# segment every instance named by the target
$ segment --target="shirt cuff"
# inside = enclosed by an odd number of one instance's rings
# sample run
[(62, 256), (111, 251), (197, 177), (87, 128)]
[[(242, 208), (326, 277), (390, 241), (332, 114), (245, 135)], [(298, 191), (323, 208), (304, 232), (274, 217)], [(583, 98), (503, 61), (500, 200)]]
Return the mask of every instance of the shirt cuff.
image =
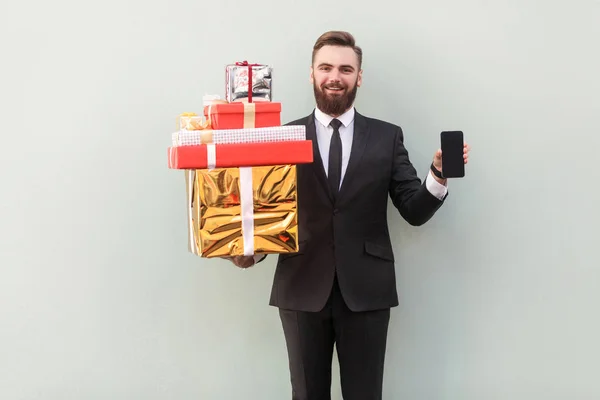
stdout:
[(439, 183), (434, 177), (430, 170), (426, 179), (426, 186), (428, 191), (434, 196), (440, 200), (443, 200), (447, 194), (447, 187)]

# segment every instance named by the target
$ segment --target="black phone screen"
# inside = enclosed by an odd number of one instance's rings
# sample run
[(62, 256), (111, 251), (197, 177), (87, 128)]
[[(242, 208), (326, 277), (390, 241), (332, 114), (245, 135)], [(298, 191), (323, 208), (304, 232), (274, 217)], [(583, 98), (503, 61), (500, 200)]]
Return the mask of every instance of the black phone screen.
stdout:
[(442, 175), (446, 178), (457, 178), (465, 176), (465, 168), (463, 155), (464, 153), (464, 140), (462, 131), (445, 131), (441, 133), (442, 167)]

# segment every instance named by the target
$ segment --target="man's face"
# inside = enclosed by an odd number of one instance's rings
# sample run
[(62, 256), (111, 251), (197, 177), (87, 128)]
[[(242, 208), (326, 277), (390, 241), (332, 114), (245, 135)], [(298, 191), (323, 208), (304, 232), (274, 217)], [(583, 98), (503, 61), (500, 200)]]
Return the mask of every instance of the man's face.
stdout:
[(358, 57), (352, 48), (348, 47), (332, 46), (323, 46), (315, 55), (314, 63), (311, 67), (311, 72), (310, 79), (313, 84), (315, 97), (318, 108), (326, 114), (336, 117), (342, 114), (352, 106), (356, 97), (357, 89), (362, 84), (362, 70), (359, 69), (358, 62)]

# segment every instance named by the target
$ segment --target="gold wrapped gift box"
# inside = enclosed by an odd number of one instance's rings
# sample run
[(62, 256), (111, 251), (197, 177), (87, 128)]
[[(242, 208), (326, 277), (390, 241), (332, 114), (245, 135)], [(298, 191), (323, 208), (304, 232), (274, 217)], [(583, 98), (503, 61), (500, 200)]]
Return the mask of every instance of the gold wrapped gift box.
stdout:
[(296, 165), (279, 165), (273, 166), (192, 170), (186, 170), (186, 180), (188, 207), (189, 248), (192, 253), (205, 257), (225, 257), (242, 255), (280, 253), (294, 253), (298, 251), (297, 194)]

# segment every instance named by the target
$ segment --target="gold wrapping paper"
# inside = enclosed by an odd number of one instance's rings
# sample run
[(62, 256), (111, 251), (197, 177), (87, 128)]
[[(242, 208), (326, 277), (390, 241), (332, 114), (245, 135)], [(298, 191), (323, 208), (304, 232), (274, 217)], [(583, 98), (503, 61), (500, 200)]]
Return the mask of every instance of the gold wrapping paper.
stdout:
[[(242, 217), (240, 168), (223, 168), (210, 170), (186, 170), (186, 178), (188, 191), (189, 233), (189, 243), (190, 251), (203, 257), (223, 257), (244, 255), (244, 237)], [(252, 167), (252, 207), (253, 231), (251, 237), (253, 241), (254, 254), (285, 253), (294, 253), (298, 251), (297, 198), (296, 166), (292, 165)]]
[[(202, 144), (209, 144), (213, 143), (213, 133), (211, 119), (211, 113), (209, 108), (209, 113), (208, 118), (201, 117), (192, 112), (179, 114), (179, 130), (188, 130), (201, 131), (200, 136)], [(243, 128), (255, 128), (255, 103), (244, 103)], [(223, 104), (215, 102), (214, 104)], [(213, 104), (212, 102), (209, 107)]]
[(199, 116), (195, 113), (191, 112), (187, 112), (179, 115), (178, 122), (178, 129), (182, 130), (201, 130), (206, 129), (210, 127), (210, 121), (203, 117)]

